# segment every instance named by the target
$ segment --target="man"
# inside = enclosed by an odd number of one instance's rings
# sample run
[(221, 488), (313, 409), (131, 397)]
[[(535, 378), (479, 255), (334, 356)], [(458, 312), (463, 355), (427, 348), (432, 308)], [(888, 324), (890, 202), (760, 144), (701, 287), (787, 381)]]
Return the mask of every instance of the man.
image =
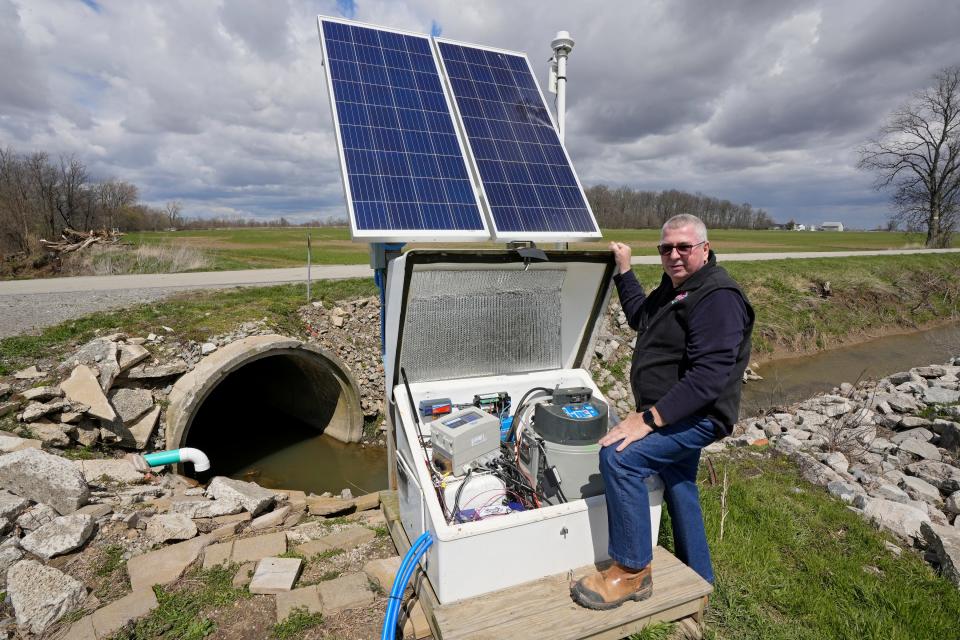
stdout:
[(663, 480), (666, 504), (670, 514), (677, 557), (712, 584), (714, 579), (696, 482), (701, 449), (717, 439), (730, 434), (738, 416), (742, 375), (749, 360), (754, 313), (742, 290), (717, 263), (701, 219), (683, 213), (664, 223), (658, 248), (664, 272), (660, 285), (647, 297), (631, 269), (631, 250), (626, 244), (611, 242), (618, 273), (614, 278), (625, 317), (638, 334), (629, 377), (638, 411), (630, 414), (600, 440), (601, 471), (605, 482), (609, 532), (609, 554), (614, 562), (608, 569), (581, 579), (571, 589), (577, 603), (593, 609), (613, 609), (628, 600), (642, 600), (652, 595), (652, 545), (648, 495), (645, 480), (656, 473)]

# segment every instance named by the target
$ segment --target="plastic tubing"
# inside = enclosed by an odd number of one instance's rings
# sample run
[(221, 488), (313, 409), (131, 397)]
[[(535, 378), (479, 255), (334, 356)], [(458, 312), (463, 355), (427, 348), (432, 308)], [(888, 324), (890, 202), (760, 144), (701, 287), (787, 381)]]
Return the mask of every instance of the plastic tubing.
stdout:
[(189, 462), (193, 463), (195, 472), (202, 472), (210, 470), (210, 461), (206, 454), (195, 448), (185, 447), (179, 449), (163, 451), (144, 455), (142, 457), (147, 464), (152, 467), (185, 462)]
[(393, 640), (396, 636), (396, 626), (403, 594), (417, 566), (419, 560), (432, 544), (433, 540), (429, 532), (425, 532), (419, 536), (404, 557), (393, 584), (389, 598), (384, 620), (381, 636), (381, 640)]

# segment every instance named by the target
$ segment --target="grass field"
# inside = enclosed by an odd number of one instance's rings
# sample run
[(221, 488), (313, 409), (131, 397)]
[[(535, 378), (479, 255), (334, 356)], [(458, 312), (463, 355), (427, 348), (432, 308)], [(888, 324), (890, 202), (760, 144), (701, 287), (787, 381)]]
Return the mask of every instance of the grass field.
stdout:
[[(213, 270), (290, 267), (304, 265), (306, 261), (306, 235), (311, 234), (314, 264), (363, 264), (369, 261), (367, 244), (352, 242), (347, 228), (258, 228), (254, 229), (229, 229), (202, 231), (148, 232), (127, 234), (125, 240), (135, 245), (169, 245), (190, 247), (208, 255)], [(918, 234), (875, 232), (803, 232), (781, 231), (717, 230), (710, 232), (711, 242), (717, 253), (876, 250), (889, 249), (922, 248), (923, 237)], [(633, 246), (636, 255), (654, 255), (660, 232), (654, 229), (613, 229), (604, 231), (604, 243), (574, 243), (571, 248), (598, 248), (606, 246), (605, 242), (611, 240), (626, 242)], [(444, 244), (448, 247), (468, 246), (478, 248), (502, 247), (489, 242), (469, 245)]]

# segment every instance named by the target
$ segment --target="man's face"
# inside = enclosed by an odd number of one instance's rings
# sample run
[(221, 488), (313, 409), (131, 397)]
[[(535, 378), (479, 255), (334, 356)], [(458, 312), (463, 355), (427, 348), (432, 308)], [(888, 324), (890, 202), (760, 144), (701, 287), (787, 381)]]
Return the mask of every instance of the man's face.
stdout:
[(664, 271), (671, 280), (674, 286), (678, 286), (706, 264), (709, 253), (709, 243), (697, 244), (701, 242), (692, 226), (687, 226), (674, 229), (666, 229), (663, 233), (660, 245), (696, 245), (684, 256), (676, 247), (666, 255), (661, 254), (661, 260)]

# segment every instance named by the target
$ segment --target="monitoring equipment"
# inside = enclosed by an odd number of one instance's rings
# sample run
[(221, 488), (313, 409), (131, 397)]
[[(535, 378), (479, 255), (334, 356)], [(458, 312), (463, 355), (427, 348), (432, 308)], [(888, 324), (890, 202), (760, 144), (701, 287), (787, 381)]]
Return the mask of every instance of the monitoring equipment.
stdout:
[(500, 422), (498, 418), (475, 407), (468, 407), (436, 420), (430, 424), (434, 463), (440, 471), (457, 475), (461, 475), (467, 472), (472, 464), (481, 464), (493, 454), (499, 454), (500, 446)]

